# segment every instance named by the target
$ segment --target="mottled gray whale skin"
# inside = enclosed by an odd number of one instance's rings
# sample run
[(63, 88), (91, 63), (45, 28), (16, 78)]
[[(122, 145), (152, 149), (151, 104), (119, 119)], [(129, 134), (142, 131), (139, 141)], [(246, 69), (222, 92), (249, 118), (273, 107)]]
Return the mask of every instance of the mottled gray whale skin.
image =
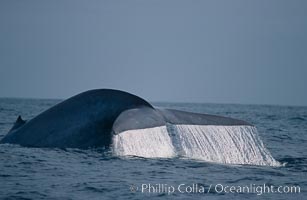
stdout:
[(244, 121), (212, 115), (200, 114), (168, 109), (156, 109), (144, 99), (129, 93), (117, 90), (107, 89), (97, 89), (81, 93), (66, 100), (54, 106), (28, 121), (24, 121), (19, 116), (14, 125), (7, 135), (2, 139), (0, 143), (11, 143), (31, 147), (43, 147), (76, 148), (110, 147), (113, 134), (119, 134), (124, 131), (129, 130), (149, 128), (166, 125), (167, 123), (174, 124), (207, 125), (244, 125), (253, 126)]

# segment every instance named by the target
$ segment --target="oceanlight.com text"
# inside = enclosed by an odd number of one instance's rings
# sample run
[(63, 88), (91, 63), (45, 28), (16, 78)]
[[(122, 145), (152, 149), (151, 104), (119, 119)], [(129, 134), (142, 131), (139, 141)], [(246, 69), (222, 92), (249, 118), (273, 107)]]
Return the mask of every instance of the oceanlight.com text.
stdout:
[(225, 194), (243, 193), (260, 195), (267, 194), (297, 194), (301, 192), (300, 186), (296, 185), (276, 185), (262, 184), (258, 185), (254, 184), (242, 185), (213, 184), (208, 185), (196, 184), (183, 184), (185, 183), (175, 185), (158, 183), (159, 184), (146, 183), (138, 185), (134, 185), (134, 184), (130, 186), (130, 192), (136, 192), (154, 194), (162, 194), (162, 193), (170, 195), (174, 193), (178, 193), (201, 194), (201, 193), (206, 194), (210, 193)]

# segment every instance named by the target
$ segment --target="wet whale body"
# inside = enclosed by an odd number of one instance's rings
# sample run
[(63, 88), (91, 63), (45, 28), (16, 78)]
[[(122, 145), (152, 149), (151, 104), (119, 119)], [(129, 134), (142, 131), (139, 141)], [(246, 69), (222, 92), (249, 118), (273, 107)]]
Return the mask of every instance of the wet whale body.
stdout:
[(229, 118), (220, 117), (209, 115), (197, 114), (173, 110), (158, 110), (141, 98), (123, 91), (107, 89), (100, 89), (96, 90), (91, 90), (80, 94), (66, 100), (40, 114), (27, 122), (23, 121), (19, 116), (10, 132), (3, 138), (2, 143), (16, 143), (24, 146), (37, 147), (55, 147), (66, 148), (64, 147), (79, 148), (98, 147), (109, 146), (111, 142), (112, 134), (117, 134), (127, 130), (156, 127), (171, 123), (180, 124), (180, 123), (213, 125), (217, 124), (224, 125), (249, 125), (246, 122)]
[(100, 89), (87, 91), (72, 97), (60, 103), (40, 114), (34, 118), (26, 122), (19, 117), (13, 127), (6, 136), (2, 139), (1, 143), (12, 143), (19, 144), (23, 146), (38, 147), (58, 147), (63, 148), (67, 147), (76, 148), (83, 148), (108, 146), (110, 143), (113, 123), (120, 113), (126, 110), (143, 107), (149, 108), (153, 108), (148, 102), (134, 95), (125, 92), (107, 89)]
[(85, 148), (105, 147), (113, 149), (115, 155), (132, 155), (146, 157), (172, 157), (177, 155), (210, 161), (224, 163), (247, 164), (273, 165), (277, 163), (263, 145), (261, 141), (257, 136), (255, 127), (247, 122), (226, 117), (212, 115), (193, 113), (169, 109), (156, 109), (150, 103), (139, 97), (123, 91), (108, 89), (97, 89), (84, 92), (68, 99), (50, 108), (32, 119), (25, 121), (19, 116), (12, 128), (0, 143), (9, 143), (29, 147)]

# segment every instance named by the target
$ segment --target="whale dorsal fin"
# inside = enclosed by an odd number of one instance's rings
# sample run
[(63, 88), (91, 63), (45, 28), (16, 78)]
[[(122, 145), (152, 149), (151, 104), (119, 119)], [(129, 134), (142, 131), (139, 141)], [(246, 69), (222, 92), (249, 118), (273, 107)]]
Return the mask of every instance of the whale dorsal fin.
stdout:
[(10, 132), (21, 127), (22, 126), (26, 123), (26, 120), (23, 120), (21, 116), (19, 115), (13, 126), (9, 132)]

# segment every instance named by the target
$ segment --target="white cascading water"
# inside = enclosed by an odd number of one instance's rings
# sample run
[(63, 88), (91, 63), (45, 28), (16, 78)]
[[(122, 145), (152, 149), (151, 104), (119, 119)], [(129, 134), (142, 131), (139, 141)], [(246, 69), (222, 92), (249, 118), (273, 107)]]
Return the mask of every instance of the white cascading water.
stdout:
[(175, 156), (175, 150), (172, 144), (171, 138), (169, 137), (166, 126), (157, 127), (144, 129), (131, 130), (125, 131), (113, 136), (113, 151), (115, 155), (122, 156), (130, 155), (131, 156), (137, 156), (149, 158), (160, 157), (166, 158)]
[(173, 140), (181, 155), (182, 156), (190, 158), (203, 160), (211, 162), (233, 164), (267, 165), (272, 166), (278, 166), (280, 165), (272, 156), (268, 150), (264, 147), (263, 143), (258, 136), (256, 127), (250, 126), (234, 126), (192, 125), (172, 125), (172, 129), (174, 132), (174, 136)]
[(169, 124), (165, 126), (143, 129), (125, 131), (113, 136), (113, 150), (116, 155), (123, 156), (130, 155), (150, 158), (159, 157), (167, 158), (176, 156), (177, 155), (189, 158), (219, 163), (232, 164), (266, 165), (273, 166), (280, 166), (280, 163), (275, 160), (264, 146), (257, 133), (257, 129), (252, 126), (224, 126), (202, 125), (175, 125)]

